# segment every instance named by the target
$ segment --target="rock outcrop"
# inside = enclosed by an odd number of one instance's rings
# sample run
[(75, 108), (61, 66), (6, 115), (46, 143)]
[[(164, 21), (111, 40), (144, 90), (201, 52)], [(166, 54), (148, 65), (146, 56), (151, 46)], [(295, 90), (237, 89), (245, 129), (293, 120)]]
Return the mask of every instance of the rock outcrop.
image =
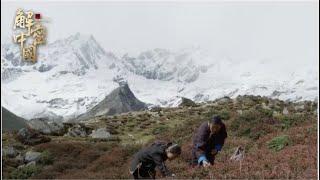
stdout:
[(76, 119), (81, 120), (86, 120), (92, 117), (106, 115), (112, 115), (133, 111), (137, 111), (147, 109), (147, 105), (136, 98), (135, 96), (130, 89), (128, 85), (129, 84), (124, 84), (114, 90), (99, 103), (86, 113), (81, 115)]
[(51, 141), (51, 138), (45, 136), (40, 134), (40, 133), (32, 129), (28, 128), (21, 128), (17, 134), (17, 140), (24, 144), (29, 145), (35, 145), (48, 142)]
[(182, 99), (181, 104), (180, 102), (179, 107), (193, 107), (197, 106), (195, 102), (190, 99), (184, 97), (180, 98)]
[(106, 140), (110, 138), (111, 136), (111, 135), (107, 130), (106, 128), (99, 128), (99, 129), (92, 131), (93, 132), (89, 135), (94, 139), (97, 139)]
[(63, 123), (58, 121), (50, 121), (49, 119), (45, 118), (37, 118), (29, 121), (28, 123), (30, 127), (31, 128), (36, 130), (43, 134), (52, 135), (61, 135), (65, 133), (65, 129)]

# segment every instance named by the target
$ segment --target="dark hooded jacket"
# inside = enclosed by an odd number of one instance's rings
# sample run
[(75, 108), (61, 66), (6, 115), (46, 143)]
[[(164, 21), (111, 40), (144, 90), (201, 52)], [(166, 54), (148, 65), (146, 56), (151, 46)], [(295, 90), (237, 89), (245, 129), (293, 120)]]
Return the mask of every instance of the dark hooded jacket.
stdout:
[(224, 145), (225, 138), (227, 138), (227, 134), (225, 125), (222, 122), (222, 126), (218, 134), (213, 135), (209, 135), (211, 134), (208, 122), (205, 122), (201, 124), (201, 125), (197, 130), (193, 138), (193, 159), (196, 161), (199, 157), (199, 156), (203, 154), (207, 155), (211, 155), (212, 150), (215, 149), (215, 146), (218, 145), (221, 147)]
[(166, 149), (169, 145), (168, 143), (162, 142), (156, 142), (152, 144), (152, 145), (141, 150), (137, 153), (135, 155), (130, 168), (131, 174), (139, 168), (141, 168), (145, 171), (155, 171), (155, 167), (159, 169), (163, 176), (168, 176), (171, 174), (166, 167), (164, 162), (167, 160)]

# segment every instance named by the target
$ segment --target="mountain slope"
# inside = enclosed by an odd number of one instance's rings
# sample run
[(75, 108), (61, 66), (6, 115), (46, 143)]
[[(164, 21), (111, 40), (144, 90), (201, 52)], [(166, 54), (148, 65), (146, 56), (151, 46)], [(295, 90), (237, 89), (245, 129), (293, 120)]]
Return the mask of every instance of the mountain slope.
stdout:
[(1, 44), (1, 59), (2, 89), (5, 107), (26, 119), (44, 116), (62, 116), (66, 121), (86, 112), (102, 101), (104, 97), (117, 87), (119, 80), (128, 82), (132, 91), (138, 99), (146, 103), (164, 107), (176, 107), (179, 103), (180, 97), (185, 97), (197, 102), (205, 102), (226, 96), (233, 97), (240, 95), (258, 95), (292, 101), (314, 100), (318, 98), (318, 70), (316, 64), (304, 63), (296, 64), (274, 59), (235, 60), (225, 57), (210, 55), (204, 50), (197, 48), (182, 49), (175, 51), (160, 49), (145, 50), (136, 56), (126, 55), (119, 57), (110, 52), (105, 51), (93, 37), (77, 33), (69, 37), (50, 43), (39, 50), (39, 60), (35, 65), (20, 60), (19, 48), (11, 42)]
[(133, 111), (137, 111), (142, 110), (147, 108), (146, 104), (137, 99), (130, 89), (128, 85), (129, 84), (124, 84), (114, 90), (100, 102), (85, 114), (79, 116), (77, 119), (81, 120), (85, 120), (92, 117), (104, 115), (111, 115), (123, 113)]
[(18, 130), (22, 128), (27, 127), (27, 123), (25, 119), (22, 118), (17, 116), (11, 112), (6, 109), (7, 108), (2, 107), (2, 129), (5, 131)]
[(19, 59), (19, 51), (15, 51), (16, 47), (13, 43), (6, 43), (2, 45), (1, 56), (2, 89), (5, 96), (4, 104), (10, 110), (27, 119), (31, 119), (43, 115), (63, 116), (64, 118), (73, 117), (85, 112), (101, 100), (105, 94), (111, 92), (118, 84), (113, 82), (113, 74), (116, 74), (116, 70), (109, 66), (116, 62), (116, 58), (112, 53), (108, 53), (104, 51), (92, 36), (80, 35), (79, 33), (64, 39), (58, 40), (49, 44), (39, 51), (38, 63), (34, 64), (27, 63)]
[(207, 70), (207, 66), (196, 63), (197, 59), (201, 58), (202, 60), (207, 57), (203, 56), (198, 49), (187, 50), (183, 50), (178, 52), (172, 52), (168, 50), (164, 49), (152, 49), (154, 50), (145, 51), (141, 53), (136, 57), (132, 57), (125, 55), (120, 59), (126, 69), (135, 74), (140, 75), (148, 79), (167, 81), (173, 80), (176, 81), (189, 83), (197, 80), (201, 73), (205, 73), (208, 69)]

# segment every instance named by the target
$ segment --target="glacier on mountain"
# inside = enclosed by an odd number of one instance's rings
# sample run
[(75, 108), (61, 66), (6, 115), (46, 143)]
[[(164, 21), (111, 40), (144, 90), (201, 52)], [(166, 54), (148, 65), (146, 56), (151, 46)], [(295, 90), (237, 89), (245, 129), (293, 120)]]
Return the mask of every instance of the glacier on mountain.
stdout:
[(42, 116), (61, 117), (68, 119), (75, 117), (87, 111), (97, 104), (123, 81), (126, 81), (137, 98), (145, 103), (162, 106), (177, 106), (181, 97), (186, 97), (197, 102), (212, 100), (225, 96), (233, 97), (244, 94), (260, 95), (292, 101), (317, 100), (318, 96), (318, 66), (314, 64), (299, 64), (290, 66), (286, 63), (273, 60), (258, 60), (236, 61), (229, 58), (219, 58), (210, 56), (201, 48), (188, 48), (173, 52), (165, 49), (156, 49), (144, 51), (136, 56), (126, 54), (119, 56), (102, 48), (92, 35), (87, 36), (78, 33), (64, 39), (58, 40), (39, 49), (38, 63), (32, 64), (21, 60), (19, 48), (11, 42), (5, 42), (1, 44), (1, 71), (3, 106), (9, 110), (24, 118), (29, 119)]

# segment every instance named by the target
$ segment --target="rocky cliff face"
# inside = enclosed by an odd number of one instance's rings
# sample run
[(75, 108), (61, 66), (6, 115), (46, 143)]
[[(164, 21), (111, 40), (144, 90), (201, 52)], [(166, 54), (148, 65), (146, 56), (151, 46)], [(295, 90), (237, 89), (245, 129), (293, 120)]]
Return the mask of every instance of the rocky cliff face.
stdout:
[(81, 115), (76, 119), (81, 120), (85, 120), (91, 117), (97, 116), (118, 114), (133, 111), (137, 111), (142, 110), (147, 108), (146, 104), (137, 99), (130, 89), (128, 85), (129, 84), (124, 84), (114, 90), (99, 103), (86, 113)]

